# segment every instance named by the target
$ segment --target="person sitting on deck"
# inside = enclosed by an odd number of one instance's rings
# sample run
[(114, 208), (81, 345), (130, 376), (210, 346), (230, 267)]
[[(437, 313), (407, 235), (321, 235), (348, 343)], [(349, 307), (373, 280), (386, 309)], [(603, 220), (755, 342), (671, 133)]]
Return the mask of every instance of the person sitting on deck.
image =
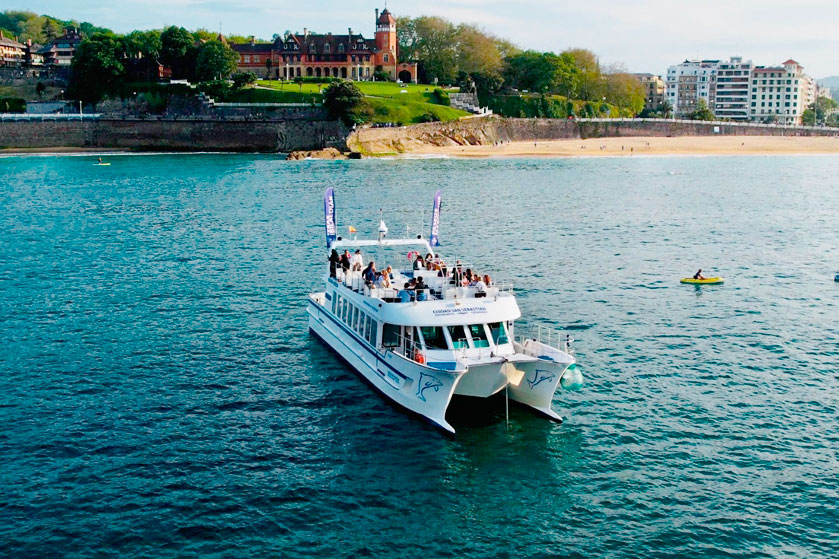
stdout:
[(407, 303), (411, 301), (412, 297), (409, 283), (405, 283), (403, 289), (400, 290), (397, 295), (401, 303)]
[(428, 287), (423, 281), (423, 277), (419, 276), (416, 283), (415, 287), (416, 295), (416, 301), (423, 301), (427, 300), (427, 292)]
[(462, 287), (468, 287), (472, 280), (472, 270), (468, 267), (462, 277), (461, 284)]
[(332, 249), (331, 253), (329, 257), (329, 267), (330, 277), (335, 278), (337, 275), (337, 269), (340, 264), (341, 259), (336, 249)]
[(389, 264), (385, 269), (384, 273), (386, 274), (388, 280), (394, 280), (393, 272), (392, 268)]
[(414, 271), (415, 270), (420, 270), (424, 268), (424, 262), (423, 258), (419, 253), (414, 261), (413, 266)]
[(475, 282), (474, 281), (475, 293), (476, 298), (482, 297), (486, 297), (486, 291), (487, 285), (481, 277), (481, 276), (477, 274), (474, 276)]
[(372, 285), (376, 278), (376, 270), (374, 261), (371, 261), (367, 267), (364, 271), (362, 275), (363, 279), (368, 285)]
[(702, 275), (702, 271), (700, 268), (697, 273), (693, 276), (693, 279), (698, 280), (702, 280), (707, 279)]
[(486, 273), (483, 277), (483, 281), (486, 287), (490, 287), (492, 286), (492, 282), (491, 277), (487, 274)]
[(352, 271), (361, 271), (363, 267), (363, 258), (360, 249), (357, 249), (353, 255), (351, 259), (351, 265)]

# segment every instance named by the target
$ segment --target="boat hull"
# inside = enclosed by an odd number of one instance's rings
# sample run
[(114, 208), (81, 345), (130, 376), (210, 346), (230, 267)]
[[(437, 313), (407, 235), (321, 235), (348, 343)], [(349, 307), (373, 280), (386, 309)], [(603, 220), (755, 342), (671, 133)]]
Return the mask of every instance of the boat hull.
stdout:
[(709, 278), (702, 279), (686, 278), (680, 279), (680, 283), (684, 284), (699, 285), (713, 285), (720, 284), (724, 283), (724, 278), (720, 277), (713, 277)]
[(426, 418), (445, 431), (455, 433), (454, 429), (445, 419), (446, 410), (457, 385), (463, 373), (432, 368), (416, 363), (390, 351), (382, 353), (373, 350), (358, 335), (343, 324), (327, 310), (310, 298), (308, 309), (310, 330), (335, 351), (377, 390), (395, 403)]

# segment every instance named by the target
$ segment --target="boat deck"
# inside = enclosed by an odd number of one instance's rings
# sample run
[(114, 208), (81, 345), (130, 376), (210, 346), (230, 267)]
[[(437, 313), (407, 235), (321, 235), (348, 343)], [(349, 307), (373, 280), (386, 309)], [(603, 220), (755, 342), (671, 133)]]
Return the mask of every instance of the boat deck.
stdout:
[(417, 278), (422, 278), (427, 287), (426, 291), (427, 301), (479, 298), (494, 298), (505, 295), (512, 295), (512, 284), (494, 284), (480, 291), (477, 287), (466, 287), (456, 284), (455, 280), (451, 275), (441, 276), (435, 271), (421, 270), (393, 270), (391, 283), (392, 287), (388, 288), (374, 287), (367, 285), (362, 276), (362, 272), (354, 271), (349, 271), (345, 273), (339, 268), (335, 279), (354, 292), (358, 293), (390, 303), (400, 303), (399, 292), (410, 279)]

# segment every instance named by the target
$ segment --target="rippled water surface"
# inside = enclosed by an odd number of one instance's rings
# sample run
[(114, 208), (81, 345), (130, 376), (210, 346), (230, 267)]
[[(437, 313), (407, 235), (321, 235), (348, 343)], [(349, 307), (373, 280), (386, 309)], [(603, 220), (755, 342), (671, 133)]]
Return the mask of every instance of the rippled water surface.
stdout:
[[(764, 157), (288, 162), (261, 156), (110, 156), (111, 167), (94, 167), (92, 157), (13, 157), (0, 159), (0, 556), (307, 557), (839, 557), (839, 311), (839, 157)], [(335, 186), (340, 224), (372, 232), (381, 207), (393, 233), (427, 222), (434, 190), (443, 188), (442, 247), (515, 284), (525, 320), (572, 330), (587, 385), (580, 393), (558, 393), (554, 407), (567, 421), (555, 425), (514, 406), (507, 429), (502, 406), (458, 413), (454, 440), (388, 405), (306, 330), (304, 297), (319, 286), (323, 253), (322, 192)], [(677, 283), (698, 268), (728, 278), (724, 286), (695, 288)]]

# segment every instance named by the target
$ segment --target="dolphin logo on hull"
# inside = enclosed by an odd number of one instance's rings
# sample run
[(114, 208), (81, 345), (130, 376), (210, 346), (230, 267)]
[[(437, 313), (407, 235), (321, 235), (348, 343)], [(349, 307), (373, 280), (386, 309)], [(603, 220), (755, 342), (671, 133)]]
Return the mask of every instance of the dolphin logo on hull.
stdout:
[(536, 369), (532, 379), (528, 379), (527, 382), (531, 390), (541, 383), (547, 381), (551, 381), (556, 377), (555, 373), (548, 371), (544, 370)]
[(423, 393), (428, 389), (433, 389), (436, 393), (443, 385), (443, 383), (435, 377), (421, 372), (417, 384), (417, 389), (416, 396), (423, 401), (427, 401)]

